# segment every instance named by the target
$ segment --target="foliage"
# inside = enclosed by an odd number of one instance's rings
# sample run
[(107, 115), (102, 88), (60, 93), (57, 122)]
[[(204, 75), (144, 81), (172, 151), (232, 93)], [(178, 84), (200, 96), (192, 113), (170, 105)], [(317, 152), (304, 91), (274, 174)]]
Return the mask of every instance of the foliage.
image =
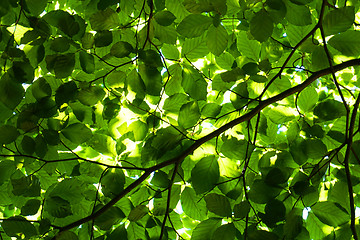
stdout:
[(2, 0), (0, 6), (0, 72), (0, 189), (1, 239), (69, 239), (73, 240), (156, 239), (250, 239), (358, 239), (359, 222), (354, 210), (359, 207), (360, 175), (359, 93), (360, 59), (359, 2), (355, 0), (179, 0), (57, 0)]

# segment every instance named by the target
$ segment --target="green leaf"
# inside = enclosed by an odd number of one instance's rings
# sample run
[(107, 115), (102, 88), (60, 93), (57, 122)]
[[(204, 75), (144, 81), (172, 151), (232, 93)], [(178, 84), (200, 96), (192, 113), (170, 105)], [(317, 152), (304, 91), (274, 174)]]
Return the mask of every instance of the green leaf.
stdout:
[(200, 111), (198, 105), (196, 101), (192, 101), (181, 106), (179, 113), (178, 120), (179, 125), (186, 129), (194, 126), (198, 121), (200, 117)]
[(213, 193), (206, 195), (204, 199), (205, 199), (207, 208), (209, 211), (214, 213), (220, 216), (225, 217), (231, 217), (232, 213), (231, 207), (228, 198), (222, 195), (221, 195)]
[(337, 118), (339, 118), (346, 115), (346, 110), (343, 104), (343, 103), (340, 102), (332, 99), (328, 99), (316, 105), (314, 109), (314, 115), (315, 115), (320, 119), (326, 121), (333, 120)]
[(92, 87), (85, 88), (80, 90), (78, 93), (77, 97), (79, 101), (83, 104), (88, 106), (92, 106), (96, 104), (104, 98), (105, 94), (105, 92), (102, 87), (94, 86), (90, 86)]
[(279, 184), (286, 183), (284, 182), (288, 181), (288, 177), (284, 171), (279, 168), (275, 167), (273, 169), (272, 167), (266, 175), (264, 180), (266, 184), (270, 185), (271, 186), (276, 186)]
[(214, 118), (219, 114), (221, 110), (221, 106), (215, 103), (206, 103), (201, 110), (201, 115), (202, 115), (209, 118)]
[(286, 219), (284, 227), (284, 234), (287, 239), (294, 239), (299, 235), (302, 230), (303, 221), (302, 214), (302, 209), (297, 208), (293, 208), (286, 216)]
[(9, 144), (16, 140), (17, 138), (20, 134), (16, 128), (10, 125), (3, 125), (1, 126), (0, 127), (0, 144)]
[(15, 171), (16, 170), (15, 166), (15, 162), (13, 161), (6, 160), (2, 160), (0, 163), (0, 185), (2, 185), (5, 181), (9, 181), (10, 177)]
[(337, 203), (329, 202), (318, 202), (313, 206), (311, 207), (311, 211), (317, 216), (320, 221), (330, 226), (336, 227), (350, 221), (350, 216), (348, 212), (342, 207)]
[(206, 203), (202, 197), (201, 195), (197, 196), (195, 191), (191, 188), (187, 187), (182, 191), (181, 196), (181, 205), (184, 212), (190, 217), (196, 220), (204, 220), (207, 215)]
[(196, 100), (204, 100), (206, 99), (207, 91), (207, 83), (204, 79), (202, 75), (195, 70), (194, 68), (190, 67), (186, 67), (183, 71), (183, 77), (182, 82), (181, 84), (185, 92), (191, 97)]
[(128, 220), (134, 222), (138, 221), (144, 217), (144, 216), (148, 214), (148, 208), (144, 205), (139, 205), (132, 209), (128, 216)]
[(143, 140), (146, 136), (148, 132), (148, 125), (145, 123), (141, 121), (135, 121), (130, 124), (128, 128), (129, 130), (129, 131), (133, 132), (135, 141), (139, 141)]
[(246, 82), (241, 82), (234, 88), (230, 95), (230, 98), (231, 102), (235, 109), (240, 109), (244, 107), (249, 101), (249, 93), (247, 87), (248, 86)]
[(55, 94), (55, 100), (56, 104), (60, 106), (61, 105), (64, 103), (68, 103), (69, 101), (74, 100), (77, 94), (78, 90), (78, 88), (75, 82), (73, 81), (68, 81), (70, 82), (66, 82), (59, 86)]
[(167, 174), (165, 172), (161, 171), (156, 171), (151, 181), (151, 184), (153, 184), (158, 187), (163, 188), (168, 188), (170, 183), (170, 181)]
[(127, 42), (121, 41), (120, 41), (112, 45), (112, 46), (110, 50), (111, 55), (116, 56), (114, 57), (121, 58), (126, 57), (131, 53), (134, 51), (132, 45)]
[(234, 206), (234, 217), (236, 218), (240, 218), (240, 219), (244, 218), (249, 214), (251, 207), (249, 202), (247, 201), (243, 201)]
[(64, 231), (58, 234), (60, 235), (57, 236), (57, 240), (77, 240), (79, 239), (77, 235), (74, 232), (70, 231)]
[(192, 170), (191, 173), (192, 185), (197, 194), (201, 194), (210, 190), (215, 187), (215, 185), (220, 177), (219, 166), (218, 162), (216, 157), (212, 156), (202, 158), (199, 162), (197, 162), (195, 166)]
[(95, 47), (99, 47), (97, 48), (109, 46), (113, 41), (113, 36), (112, 31), (105, 30), (103, 31), (99, 31), (95, 34), (94, 41)]
[(39, 78), (33, 83), (31, 88), (32, 94), (33, 95), (35, 99), (39, 100), (42, 98), (46, 97), (51, 96), (52, 92), (52, 90), (50, 85), (46, 80), (46, 79), (42, 77), (40, 78)]
[(45, 58), (47, 65), (47, 69), (50, 71), (54, 71), (56, 78), (65, 78), (71, 75), (74, 69), (75, 65), (75, 55), (71, 53), (67, 54), (57, 55), (49, 55)]
[(323, 21), (323, 25), (324, 31), (326, 35), (332, 35), (338, 33), (343, 32), (347, 30), (353, 25), (355, 18), (355, 10), (353, 6), (344, 6), (346, 7), (339, 8), (331, 11), (326, 14)]
[(245, 32), (241, 31), (238, 35), (237, 40), (237, 47), (240, 52), (245, 56), (256, 61), (256, 63), (259, 59), (259, 56), (261, 48), (261, 46), (259, 42), (255, 40), (249, 40)]
[(298, 26), (303, 26), (310, 25), (312, 22), (312, 16), (310, 10), (307, 6), (303, 5), (298, 5), (293, 3), (289, 1), (285, 1), (286, 6), (287, 10), (286, 14), (286, 18), (290, 23), (295, 25)]
[(327, 148), (326, 146), (321, 140), (317, 139), (306, 139), (302, 144), (303, 150), (307, 156), (308, 157), (314, 159), (319, 159), (323, 157), (327, 152)]
[(176, 18), (170, 11), (162, 10), (164, 11), (157, 12), (154, 17), (157, 23), (163, 26), (168, 26), (172, 24)]
[(157, 68), (153, 67), (144, 64), (140, 64), (142, 65), (139, 65), (139, 73), (144, 82), (146, 91), (146, 93), (152, 96), (159, 96), (162, 88), (162, 78), (161, 74)]
[(228, 42), (228, 34), (224, 26), (220, 25), (216, 27), (212, 26), (210, 26), (210, 27), (207, 34), (207, 46), (211, 53), (212, 53), (217, 56), (219, 56), (226, 49)]
[(352, 56), (356, 57), (360, 55), (360, 32), (358, 31), (348, 30), (348, 31), (338, 34), (332, 37), (328, 42), (329, 45), (333, 47), (346, 56)]
[(255, 14), (255, 16), (251, 19), (250, 24), (250, 31), (254, 38), (259, 41), (262, 42), (266, 41), (272, 34), (274, 26), (273, 27), (273, 22), (271, 18), (267, 12), (263, 11), (260, 11)]
[(314, 87), (309, 87), (305, 89), (299, 94), (297, 101), (299, 108), (304, 112), (310, 112), (314, 107), (318, 101), (318, 94)]
[(31, 215), (35, 215), (38, 211), (40, 207), (41, 203), (41, 201), (37, 199), (29, 199), (21, 209), (21, 215), (27, 216)]
[(107, 8), (107, 9), (99, 11), (90, 16), (90, 20), (89, 18), (90, 24), (92, 29), (96, 31), (107, 30), (114, 29), (118, 27), (120, 22), (117, 13), (111, 8)]
[(45, 211), (46, 211), (52, 216), (58, 218), (64, 218), (68, 216), (73, 214), (70, 202), (58, 196), (51, 196), (47, 198), (45, 204)]
[(107, 238), (107, 240), (113, 240), (124, 239), (128, 239), (127, 234), (127, 232), (124, 225), (123, 225), (121, 226), (120, 226), (113, 230)]
[(203, 36), (199, 37), (187, 39), (186, 39), (182, 47), (181, 53), (183, 57), (194, 60), (197, 59), (201, 58), (208, 54), (209, 50), (207, 46), (207, 39)]
[(116, 143), (113, 139), (113, 138), (105, 134), (94, 133), (92, 137), (87, 142), (88, 145), (98, 152), (105, 155), (112, 156), (112, 157), (116, 156)]
[(11, 69), (15, 80), (18, 82), (25, 83), (30, 83), (33, 81), (34, 77), (34, 69), (31, 65), (29, 61), (14, 61)]
[(273, 123), (277, 124), (281, 124), (285, 122), (291, 121), (295, 116), (295, 111), (290, 108), (282, 106), (278, 106), (273, 108), (272, 108), (266, 113), (268, 117)]
[(36, 16), (42, 13), (44, 10), (47, 4), (47, 0), (26, 0), (25, 2), (27, 7), (32, 15)]
[(24, 97), (25, 93), (24, 89), (21, 84), (15, 81), (15, 79), (11, 78), (9, 74), (5, 74), (1, 77), (0, 82), (0, 101), (8, 108), (12, 110), (16, 108)]
[(172, 59), (176, 60), (180, 58), (180, 53), (177, 47), (173, 45), (167, 44), (165, 44), (161, 47), (161, 51), (166, 58), (168, 59)]
[(177, 28), (177, 32), (183, 36), (188, 38), (192, 38), (197, 37), (201, 35), (208, 29), (212, 22), (211, 18), (208, 17), (200, 14), (191, 14), (187, 16), (180, 22), (180, 23)]
[(311, 58), (312, 64), (312, 69), (315, 71), (321, 70), (329, 67), (329, 63), (328, 58), (324, 49), (324, 47), (320, 46), (318, 46), (312, 49), (312, 60)]
[(92, 133), (90, 129), (85, 125), (81, 123), (75, 123), (68, 126), (60, 132), (67, 138), (67, 139), (76, 144), (80, 144), (83, 143), (88, 140), (92, 137)]
[(61, 30), (63, 32), (70, 37), (72, 37), (79, 33), (80, 29), (80, 26), (78, 22), (75, 18), (76, 15), (72, 15), (67, 12), (68, 11), (58, 10), (54, 10), (56, 11), (51, 11), (46, 14), (43, 18), (46, 22)]
[(83, 70), (85, 72), (89, 74), (93, 73), (95, 70), (94, 56), (84, 51), (81, 51), (79, 54), (79, 58), (81, 67)]
[(125, 176), (122, 170), (120, 169), (109, 169), (104, 175), (101, 181), (101, 185), (103, 194), (108, 197), (112, 198), (121, 193), (124, 187), (125, 181)]
[(274, 198), (281, 190), (281, 189), (269, 186), (263, 181), (258, 179), (257, 181), (256, 179), (250, 187), (250, 191), (248, 193), (249, 199), (254, 202), (257, 203), (263, 204)]
[(188, 96), (182, 93), (177, 93), (173, 95), (166, 99), (165, 100), (163, 108), (164, 110), (176, 113), (180, 111), (181, 106), (188, 102), (189, 98)]
[(224, 140), (224, 142), (221, 148), (221, 153), (225, 155), (227, 157), (231, 159), (235, 159), (242, 160), (251, 155), (248, 155), (253, 151), (254, 147), (254, 146), (245, 140), (239, 140), (233, 137), (229, 138)]
[(50, 49), (57, 52), (66, 52), (70, 47), (70, 42), (67, 38), (63, 37), (60, 37), (56, 38), (51, 42)]
[(203, 221), (197, 225), (192, 233), (191, 238), (193, 240), (206, 240), (211, 239), (211, 238), (215, 231), (221, 224), (221, 219), (213, 218), (211, 218), (204, 221)]
[[(110, 230), (112, 226), (120, 222), (125, 216), (121, 209), (113, 206), (108, 209), (105, 212), (95, 219), (95, 225), (99, 227), (100, 229), (105, 230)], [(101, 208), (99, 207), (103, 205), (98, 205), (97, 208)]]
[(11, 217), (7, 220), (3, 221), (1, 225), (3, 229), (8, 236), (15, 237), (19, 237), (23, 234), (24, 234), (26, 238), (30, 238), (33, 236), (37, 235), (37, 231), (34, 225), (24, 218), (20, 216), (14, 216), (16, 217)]
[(257, 240), (262, 239), (273, 240), (277, 240), (279, 239), (277, 235), (275, 233), (266, 231), (264, 230), (256, 230), (249, 233), (248, 238), (250, 240)]
[(222, 225), (221, 226), (217, 228), (212, 237), (213, 240), (220, 239), (227, 240), (231, 240), (235, 239), (236, 233), (236, 228), (234, 224), (233, 223), (230, 223)]
[(266, 204), (265, 208), (266, 224), (268, 224), (275, 225), (276, 223), (285, 219), (286, 209), (283, 202), (276, 199), (272, 199)]

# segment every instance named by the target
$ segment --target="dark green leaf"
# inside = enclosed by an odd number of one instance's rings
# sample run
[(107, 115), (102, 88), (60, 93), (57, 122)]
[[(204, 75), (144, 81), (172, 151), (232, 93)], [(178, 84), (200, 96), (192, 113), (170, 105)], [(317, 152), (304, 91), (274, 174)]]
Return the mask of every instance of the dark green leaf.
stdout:
[[(112, 226), (120, 222), (125, 216), (123, 212), (120, 208), (116, 207), (112, 206), (114, 207), (111, 207), (98, 217), (95, 220), (95, 225), (99, 227), (99, 228), (103, 230), (107, 230), (111, 229)], [(102, 206), (102, 205), (98, 205), (97, 208), (103, 207)]]
[(94, 56), (84, 51), (81, 51), (79, 54), (80, 64), (83, 71), (89, 74), (93, 73), (95, 69)]
[(10, 125), (3, 125), (1, 126), (0, 127), (0, 144), (9, 144), (16, 140), (19, 135), (20, 134), (16, 128)]
[(31, 92), (32, 90), (32, 95), (33, 95), (35, 99), (39, 100), (42, 98), (46, 97), (51, 96), (52, 92), (51, 86), (50, 85), (46, 80), (45, 78), (38, 78), (32, 85)]
[(3, 221), (1, 225), (3, 229), (8, 236), (15, 237), (19, 237), (23, 234), (24, 234), (26, 238), (30, 238), (38, 233), (34, 225), (32, 224), (24, 218), (19, 216), (14, 216), (16, 217), (11, 217), (7, 220)]
[(263, 230), (255, 230), (250, 233), (248, 237), (249, 240), (258, 240), (262, 239), (273, 240), (277, 240), (279, 239), (277, 235), (274, 233)]
[(99, 31), (95, 34), (94, 41), (95, 47), (105, 47), (110, 45), (113, 41), (113, 35), (111, 31), (103, 30), (105, 31)]
[(128, 216), (129, 221), (135, 222), (140, 220), (141, 219), (146, 215), (148, 214), (148, 208), (144, 205), (138, 205), (138, 206), (131, 210), (131, 211)]
[(45, 210), (52, 216), (58, 218), (64, 218), (68, 216), (73, 214), (70, 202), (58, 196), (50, 196), (50, 197), (46, 199), (45, 206)]
[(131, 53), (134, 51), (132, 45), (127, 42), (121, 41), (120, 41), (111, 46), (110, 53), (114, 56), (118, 58), (121, 58), (126, 57)]
[(113, 29), (119, 26), (119, 19), (117, 14), (113, 9), (109, 8), (107, 8), (107, 9), (99, 11), (90, 16), (90, 19), (89, 19), (92, 29), (96, 31), (107, 30)]
[(217, 158), (212, 156), (202, 158), (199, 162), (197, 162), (195, 166), (192, 170), (191, 173), (192, 181), (192, 185), (197, 194), (201, 194), (214, 188), (220, 176), (219, 167), (219, 165), (217, 161)]
[(244, 218), (249, 214), (251, 207), (248, 201), (244, 201), (237, 204), (234, 207), (234, 217), (236, 218), (240, 218), (240, 219)]
[(314, 115), (315, 115), (319, 118), (326, 121), (336, 119), (346, 115), (346, 110), (343, 104), (343, 103), (340, 102), (332, 99), (328, 99), (316, 105), (314, 109)]
[(1, 77), (0, 82), (0, 101), (7, 107), (12, 110), (16, 108), (23, 98), (25, 94), (25, 92), (23, 86), (19, 83), (14, 80), (16, 79), (11, 78), (9, 74), (5, 74)]
[(214, 213), (220, 216), (225, 217), (231, 217), (232, 213), (231, 207), (228, 198), (222, 195), (221, 195), (213, 193), (206, 195), (204, 199), (205, 199), (207, 208), (209, 211)]
[(105, 90), (104, 92), (103, 88), (97, 86), (93, 86), (91, 87), (85, 88), (80, 90), (78, 93), (77, 97), (79, 101), (83, 104), (88, 106), (92, 106), (103, 99), (105, 95)]
[(271, 18), (267, 12), (263, 11), (260, 11), (255, 14), (255, 16), (251, 19), (250, 24), (250, 31), (254, 38), (259, 41), (262, 42), (266, 41), (272, 34), (274, 26), (273, 27), (273, 22)]
[(284, 227), (284, 234), (287, 239), (295, 239), (295, 237), (299, 235), (302, 230), (303, 221), (302, 214), (302, 210), (298, 208), (294, 208), (286, 215), (286, 219)]
[(163, 10), (165, 11), (161, 11), (157, 13), (156, 13), (154, 17), (157, 22), (158, 23), (163, 26), (168, 26), (172, 24), (176, 18), (170, 11)]
[(41, 201), (37, 199), (29, 199), (21, 209), (21, 215), (27, 216), (30, 215), (35, 215), (38, 211), (40, 207), (41, 203)]
[(106, 172), (103, 177), (101, 182), (102, 190), (103, 194), (108, 197), (112, 198), (117, 195), (123, 190), (125, 182), (125, 177), (123, 171), (120, 169), (111, 169)]
[(73, 81), (69, 81), (59, 86), (57, 90), (56, 89), (55, 100), (57, 105), (62, 105), (63, 103), (67, 103), (72, 100), (74, 100), (76, 95), (78, 91), (78, 88), (75, 82)]

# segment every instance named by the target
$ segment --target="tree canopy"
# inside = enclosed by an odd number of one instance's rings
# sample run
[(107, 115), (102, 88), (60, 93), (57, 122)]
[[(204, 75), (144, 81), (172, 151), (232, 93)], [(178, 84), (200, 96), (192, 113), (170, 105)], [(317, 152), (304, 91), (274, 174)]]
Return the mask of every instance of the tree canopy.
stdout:
[(0, 9), (0, 219), (0, 239), (55, 239), (60, 240), (171, 239), (216, 240), (336, 239), (341, 240), (359, 239), (360, 175), (360, 118), (358, 112), (360, 100), (360, 26), (359, 0), (68, 0), (1, 0)]

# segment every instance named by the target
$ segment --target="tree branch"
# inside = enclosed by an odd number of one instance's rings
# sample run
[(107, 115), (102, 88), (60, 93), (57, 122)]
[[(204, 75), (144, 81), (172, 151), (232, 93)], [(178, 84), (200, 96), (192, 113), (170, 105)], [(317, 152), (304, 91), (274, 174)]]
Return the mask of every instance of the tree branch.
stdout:
[[(353, 59), (334, 66), (332, 69), (328, 68), (315, 72), (306, 80), (302, 83), (287, 90), (273, 97), (267, 99), (259, 103), (260, 104), (242, 116), (226, 124), (209, 134), (199, 139), (178, 156), (158, 164), (146, 169), (142, 176), (128, 186), (119, 194), (96, 212), (88, 216), (60, 228), (60, 232), (62, 232), (71, 229), (94, 219), (99, 216), (115, 204), (122, 198), (133, 190), (149, 177), (150, 174), (155, 171), (172, 164), (179, 163), (186, 157), (203, 144), (215, 137), (216, 137), (240, 123), (248, 121), (261, 112), (264, 108), (285, 98), (303, 90), (318, 78), (332, 73), (332, 70), (336, 72), (355, 65), (360, 65), (360, 59)], [(353, 115), (356, 114), (354, 109)]]

